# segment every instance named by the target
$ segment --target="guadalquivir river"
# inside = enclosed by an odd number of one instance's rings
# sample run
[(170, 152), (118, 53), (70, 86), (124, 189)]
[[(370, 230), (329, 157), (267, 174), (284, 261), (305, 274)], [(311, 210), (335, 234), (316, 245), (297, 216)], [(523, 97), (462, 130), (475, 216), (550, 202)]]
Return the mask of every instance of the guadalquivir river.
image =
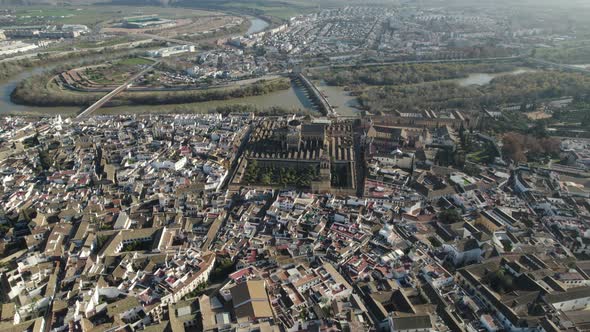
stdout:
[[(292, 85), (290, 89), (271, 93), (265, 95), (225, 100), (186, 104), (165, 105), (106, 107), (100, 109), (97, 114), (147, 113), (190, 112), (205, 112), (219, 107), (240, 104), (257, 106), (262, 109), (266, 109), (275, 106), (293, 110), (301, 109), (314, 110), (314, 107), (306, 93), (300, 86)], [(66, 114), (73, 115), (80, 111), (80, 107), (38, 107), (13, 104), (10, 99), (10, 94), (20, 81), (38, 73), (52, 69), (53, 66), (39, 67), (21, 74), (7, 81), (0, 83), (0, 114), (47, 115)], [(314, 82), (332, 105), (336, 107), (336, 112), (344, 116), (353, 116), (359, 114), (358, 104), (355, 97), (346, 92), (343, 87), (327, 86), (324, 81)], [(490, 74), (484, 73), (471, 74), (466, 78), (450, 80), (456, 82), (461, 86), (476, 85), (486, 85), (494, 78), (501, 75), (512, 75), (532, 71), (520, 68), (512, 72)]]
[[(105, 113), (110, 114), (133, 113), (184, 112), (205, 112), (223, 106), (242, 104), (257, 106), (264, 109), (276, 106), (292, 110), (301, 109), (315, 110), (304, 90), (297, 86), (293, 85), (290, 89), (271, 93), (266, 95), (227, 100), (214, 101), (198, 103), (173, 105), (105, 107), (100, 109), (97, 114)], [(73, 115), (80, 111), (81, 107), (37, 107), (13, 104), (9, 96), (19, 82), (36, 74), (50, 70), (60, 63), (25, 71), (9, 80), (0, 83), (0, 114), (45, 115), (50, 116), (60, 114)], [(358, 115), (356, 98), (352, 96), (341, 87), (328, 86), (322, 82), (316, 82), (321, 91), (336, 108), (337, 112), (345, 116)], [(486, 85), (496, 76), (510, 74), (517, 74), (527, 71), (519, 68), (513, 72), (490, 74), (482, 73), (472, 74), (463, 79), (452, 80), (463, 86), (472, 85)], [(268, 29), (269, 23), (259, 18), (250, 18), (251, 24), (246, 34), (256, 33)]]
[(263, 31), (267, 29), (267, 28), (270, 24), (266, 21), (259, 18), (251, 18), (250, 20), (251, 24), (249, 28), (246, 33), (247, 34), (251, 34)]
[[(241, 98), (186, 104), (137, 106), (103, 107), (95, 113), (100, 114), (142, 113), (175, 112), (206, 112), (222, 106), (237, 105), (251, 105), (259, 107), (261, 109), (266, 109), (276, 106), (292, 110), (305, 109), (314, 111), (314, 107), (306, 93), (301, 87), (292, 84), (291, 88), (287, 90), (277, 91), (264, 95)], [(31, 76), (51, 69), (48, 67), (39, 67), (32, 70), (27, 71), (9, 80), (0, 83), (0, 114), (23, 115), (38, 115), (51, 116), (59, 114), (66, 115), (74, 115), (82, 109), (79, 107), (39, 107), (14, 104), (10, 99), (10, 94), (21, 80), (25, 79)]]
[[(296, 86), (292, 86), (290, 90), (279, 91), (262, 96), (258, 96), (229, 100), (215, 101), (185, 105), (141, 106), (131, 106), (108, 108), (102, 108), (100, 113), (106, 113), (129, 112), (137, 113), (148, 112), (156, 112), (161, 108), (164, 112), (168, 111), (180, 110), (188, 108), (198, 111), (206, 111), (217, 107), (238, 104), (244, 104), (257, 105), (262, 108), (267, 108), (273, 106), (278, 106), (290, 109), (312, 109), (313, 107), (311, 103), (300, 88)], [(32, 76), (52, 69), (61, 63), (56, 63), (27, 70), (8, 80), (0, 82), (0, 114), (45, 115), (50, 116), (60, 114), (68, 114), (73, 115), (80, 111), (81, 107), (38, 107), (14, 104), (10, 99), (10, 95), (19, 82)], [(258, 18), (250, 18), (251, 24), (246, 34), (257, 33), (268, 28), (269, 24), (268, 22)]]

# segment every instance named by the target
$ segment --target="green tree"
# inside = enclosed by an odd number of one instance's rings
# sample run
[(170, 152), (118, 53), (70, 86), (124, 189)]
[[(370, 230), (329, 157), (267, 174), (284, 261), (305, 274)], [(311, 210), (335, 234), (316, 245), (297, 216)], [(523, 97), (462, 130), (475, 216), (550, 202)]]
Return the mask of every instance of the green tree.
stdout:
[(451, 224), (463, 221), (463, 218), (457, 209), (448, 209), (440, 212), (437, 217), (439, 221), (446, 224)]
[(512, 244), (513, 243), (507, 240), (500, 241), (502, 242), (503, 248), (505, 252), (511, 252), (513, 248)]
[(261, 178), (261, 183), (267, 185), (272, 183), (272, 178), (271, 174), (267, 172), (268, 173), (264, 173)]
[(498, 269), (498, 270), (485, 276), (484, 281), (495, 291), (501, 294), (512, 291), (514, 286), (514, 281), (512, 276), (504, 271), (504, 269)]

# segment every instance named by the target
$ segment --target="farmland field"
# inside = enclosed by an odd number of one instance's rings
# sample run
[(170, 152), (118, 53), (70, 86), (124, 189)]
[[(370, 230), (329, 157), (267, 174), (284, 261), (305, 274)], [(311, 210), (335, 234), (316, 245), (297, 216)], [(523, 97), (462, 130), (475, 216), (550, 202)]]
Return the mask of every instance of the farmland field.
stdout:
[(156, 14), (163, 18), (172, 19), (178, 19), (190, 17), (215, 15), (221, 13), (213, 13), (208, 11), (176, 8), (148, 7), (104, 6), (79, 6), (63, 7), (59, 8), (51, 6), (35, 6), (33, 7), (16, 7), (16, 25), (58, 24), (84, 24), (90, 26), (94, 26), (99, 23), (104, 22), (107, 17), (110, 20), (116, 20), (128, 16)]

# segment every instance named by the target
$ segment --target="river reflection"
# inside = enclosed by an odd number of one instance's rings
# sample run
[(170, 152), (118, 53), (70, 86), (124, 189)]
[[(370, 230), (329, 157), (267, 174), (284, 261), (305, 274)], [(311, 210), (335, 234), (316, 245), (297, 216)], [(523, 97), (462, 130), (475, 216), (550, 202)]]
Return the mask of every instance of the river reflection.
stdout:
[(268, 22), (259, 18), (254, 18), (250, 19), (251, 24), (249, 28), (246, 33), (247, 35), (257, 33), (263, 31), (269, 26)]
[(509, 75), (517, 75), (530, 72), (534, 72), (536, 70), (524, 68), (520, 68), (510, 72), (492, 73), (477, 73), (469, 74), (468, 77), (455, 80), (450, 80), (456, 82), (461, 86), (465, 86), (476, 85), (481, 86), (489, 84), (493, 79), (500, 76)]

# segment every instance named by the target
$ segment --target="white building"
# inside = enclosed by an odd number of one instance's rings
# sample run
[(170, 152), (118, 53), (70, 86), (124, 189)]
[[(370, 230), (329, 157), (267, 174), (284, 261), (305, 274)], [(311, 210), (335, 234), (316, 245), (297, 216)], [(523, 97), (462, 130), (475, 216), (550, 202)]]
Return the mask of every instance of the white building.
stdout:
[(175, 46), (171, 47), (163, 48), (156, 50), (151, 50), (147, 52), (147, 55), (151, 57), (167, 57), (188, 52), (195, 52), (195, 46), (193, 45), (178, 45), (180, 46)]
[[(37, 48), (38, 46), (31, 44), (24, 43), (20, 41), (4, 41), (0, 43), (0, 56), (21, 53), (23, 53)], [(0, 37), (1, 41), (3, 35), (3, 33)]]
[(476, 239), (465, 239), (449, 244), (443, 244), (442, 248), (443, 252), (447, 253), (447, 259), (453, 263), (456, 266), (463, 264), (475, 262), (480, 262), (483, 252)]
[(119, 213), (119, 214), (114, 225), (114, 229), (129, 229), (131, 225), (132, 222), (128, 215), (123, 211)]

